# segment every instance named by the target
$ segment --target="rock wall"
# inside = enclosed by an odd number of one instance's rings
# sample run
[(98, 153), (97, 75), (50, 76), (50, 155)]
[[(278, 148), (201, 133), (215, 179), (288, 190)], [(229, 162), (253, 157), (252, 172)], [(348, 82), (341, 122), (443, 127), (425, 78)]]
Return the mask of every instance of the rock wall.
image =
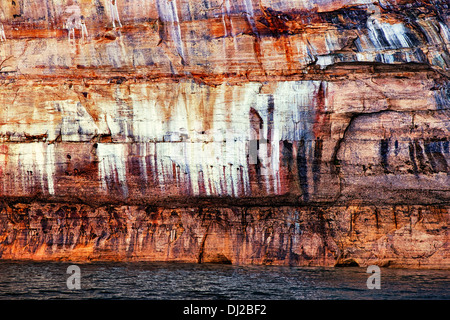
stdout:
[(18, 203), (8, 206), (3, 206), (0, 224), (3, 259), (64, 260), (87, 261), (105, 260), (138, 261), (177, 261), (182, 262), (325, 266), (356, 265), (364, 266), (376, 264), (384, 267), (446, 268), (450, 257), (448, 236), (449, 208), (434, 206), (363, 206), (357, 205), (325, 207), (268, 207), (264, 206), (252, 207), (203, 207), (167, 208), (147, 206), (125, 206), (111, 205), (96, 207), (84, 205)]
[(450, 190), (449, 165), (450, 72), (448, 3), (444, 1), (312, 1), (230, 0), (220, 1), (166, 0), (44, 0), (0, 0), (0, 258), (7, 259), (155, 260), (306, 265), (376, 264), (403, 267), (450, 268), (448, 231)]

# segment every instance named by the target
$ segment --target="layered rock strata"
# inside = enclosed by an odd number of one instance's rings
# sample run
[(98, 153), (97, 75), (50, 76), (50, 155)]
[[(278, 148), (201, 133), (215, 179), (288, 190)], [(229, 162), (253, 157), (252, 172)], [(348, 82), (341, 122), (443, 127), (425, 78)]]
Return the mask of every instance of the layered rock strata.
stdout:
[(252, 207), (229, 206), (225, 207), (168, 208), (139, 206), (112, 205), (96, 207), (78, 204), (65, 204), (18, 203), (3, 207), (1, 223), (2, 259), (63, 260), (86, 261), (106, 260), (119, 261), (172, 261), (196, 263), (218, 263), (325, 266), (346, 265), (378, 265), (386, 267), (445, 268), (449, 257), (448, 230), (449, 208), (419, 205), (387, 206), (364, 206), (358, 205), (323, 207), (264, 206)]
[(444, 1), (253, 1), (249, 0), (201, 1), (184, 0), (128, 1), (0, 1), (0, 193), (2, 200), (0, 215), (0, 255), (2, 259), (149, 260), (297, 265), (344, 265), (351, 262), (401, 267), (448, 268), (450, 203), (449, 153), (450, 69), (448, 3)]

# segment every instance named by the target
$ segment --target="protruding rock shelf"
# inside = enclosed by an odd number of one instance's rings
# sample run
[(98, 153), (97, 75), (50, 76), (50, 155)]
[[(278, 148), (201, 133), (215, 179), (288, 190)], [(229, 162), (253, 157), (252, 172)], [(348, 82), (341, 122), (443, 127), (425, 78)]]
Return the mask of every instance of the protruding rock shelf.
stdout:
[(170, 0), (0, 0), (0, 259), (67, 260), (139, 260), (323, 266), (370, 265), (450, 269), (450, 147), (450, 33), (447, 1), (375, 1)]

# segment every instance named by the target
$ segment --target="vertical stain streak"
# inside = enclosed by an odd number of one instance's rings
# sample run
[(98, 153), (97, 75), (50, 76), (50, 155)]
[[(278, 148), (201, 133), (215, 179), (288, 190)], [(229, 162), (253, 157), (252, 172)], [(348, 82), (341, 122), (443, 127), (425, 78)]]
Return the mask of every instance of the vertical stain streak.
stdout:
[(414, 140), (415, 150), (415, 154), (416, 158), (419, 162), (419, 167), (422, 172), (426, 172), (427, 171), (427, 167), (425, 159), (422, 148), (419, 141), (418, 140)]
[(396, 229), (398, 228), (397, 221), (397, 215), (395, 205), (392, 209), (393, 213), (393, 217), (395, 228)]
[(418, 168), (415, 157), (415, 147), (413, 143), (411, 141), (409, 144), (409, 155), (413, 168), (413, 172), (415, 176), (418, 176)]
[(250, 108), (249, 116), (250, 120), (250, 137), (248, 154), (249, 156), (249, 167), (253, 169), (257, 180), (258, 188), (261, 184), (261, 161), (259, 153), (260, 146), (262, 134), (263, 124), (263, 120), (259, 114), (254, 108)]
[(280, 179), (280, 183), (284, 190), (279, 190), (282, 192), (286, 192), (290, 190), (291, 186), (290, 184), (293, 180), (293, 147), (292, 143), (286, 140), (283, 140), (281, 149), (282, 159), (281, 174)]
[(204, 253), (206, 241), (208, 235), (209, 229), (212, 223), (211, 221), (207, 226), (204, 234), (201, 241), (199, 252), (197, 260), (197, 263), (200, 264), (203, 262)]
[(379, 212), (378, 208), (375, 208), (374, 212), (375, 216), (376, 228), (379, 229)]
[[(433, 172), (435, 173), (439, 172), (439, 170), (437, 164), (435, 160), (434, 155), (435, 154), (432, 149), (432, 142), (426, 142), (425, 141), (424, 146), (425, 153), (427, 157)], [(445, 158), (444, 159), (445, 161)]]
[(316, 138), (325, 138), (331, 136), (331, 127), (330, 116), (326, 109), (326, 82), (322, 81), (319, 86), (318, 91), (315, 97), (315, 116), (313, 128), (313, 133)]
[(389, 172), (388, 167), (388, 163), (389, 145), (389, 140), (387, 139), (382, 139), (380, 142), (380, 147), (379, 152), (380, 154), (381, 164), (383, 168), (385, 173), (387, 173)]
[(434, 158), (436, 164), (436, 168), (437, 172), (448, 172), (448, 164), (446, 159), (442, 151), (442, 141), (437, 141), (433, 142), (430, 142), (430, 150)]
[(249, 25), (250, 25), (252, 32), (254, 36), (254, 52), (258, 63), (262, 70), (264, 70), (263, 65), (261, 58), (262, 58), (262, 53), (260, 41), (261, 41), (260, 36), (260, 35), (256, 26), (254, 15), (253, 4), (251, 0), (244, 0), (244, 4), (246, 12), (246, 17)]
[(318, 187), (320, 182), (321, 172), (322, 157), (323, 147), (323, 140), (319, 138), (315, 140), (314, 156), (312, 166), (313, 179), (314, 185), (314, 190), (315, 194), (318, 190)]
[(275, 107), (274, 103), (274, 99), (273, 95), (270, 95), (268, 101), (267, 131), (267, 157), (270, 158), (272, 153), (271, 146), (271, 142), (273, 141), (274, 137), (273, 138), (274, 132), (273, 133), (274, 127), (274, 111)]
[(298, 142), (297, 163), (297, 167), (299, 183), (301, 191), (303, 196), (303, 200), (306, 202), (309, 201), (308, 183), (307, 170), (306, 145), (305, 141), (302, 139)]

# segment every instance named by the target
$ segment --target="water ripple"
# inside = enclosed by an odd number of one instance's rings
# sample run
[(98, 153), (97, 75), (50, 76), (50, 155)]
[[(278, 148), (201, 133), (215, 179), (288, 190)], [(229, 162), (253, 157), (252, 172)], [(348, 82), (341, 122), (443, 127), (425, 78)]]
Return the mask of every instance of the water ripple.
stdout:
[(165, 263), (101, 263), (79, 264), (81, 271), (81, 290), (69, 290), (65, 284), (69, 275), (65, 273), (70, 263), (42, 262), (9, 262), (1, 261), (0, 266), (0, 299), (128, 299), (183, 300), (189, 299), (216, 300), (250, 299), (267, 300), (276, 299), (280, 300), (311, 299), (317, 300), (332, 299), (450, 299), (450, 271), (436, 270), (382, 269), (381, 278), (382, 286), (381, 290), (368, 290), (366, 286), (367, 274), (365, 268), (311, 268), (260, 266), (203, 265), (193, 264)]

